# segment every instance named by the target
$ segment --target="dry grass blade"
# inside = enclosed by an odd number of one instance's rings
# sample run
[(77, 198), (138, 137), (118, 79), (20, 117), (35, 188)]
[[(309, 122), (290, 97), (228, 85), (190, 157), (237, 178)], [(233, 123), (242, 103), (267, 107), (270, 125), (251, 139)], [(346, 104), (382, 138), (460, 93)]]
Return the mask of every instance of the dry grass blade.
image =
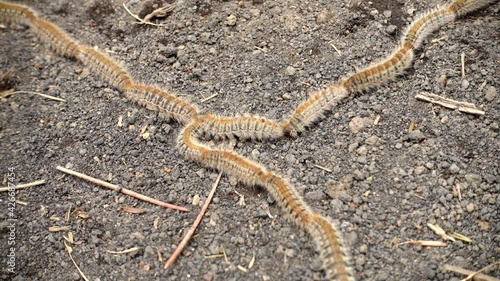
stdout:
[(171, 12), (175, 9), (176, 6), (175, 3), (173, 4), (167, 5), (163, 7), (156, 9), (152, 12), (144, 17), (144, 21), (146, 22), (150, 22), (150, 20), (156, 17), (156, 18), (160, 18), (165, 17)]
[(70, 229), (70, 227), (68, 226), (52, 226), (48, 228), (49, 232), (55, 232), (66, 231)]
[(446, 240), (455, 241), (455, 239), (451, 236), (447, 235), (445, 231), (440, 227), (439, 226), (428, 223), (427, 222), (427, 226), (430, 228), (438, 235), (443, 239)]
[(470, 243), (472, 243), (472, 239), (468, 237), (458, 233), (455, 232), (451, 235), (456, 239), (457, 239)]
[[(500, 279), (480, 273), (482, 271), (488, 268), (488, 267), (484, 268), (481, 270), (476, 272), (472, 271), (456, 266), (448, 264), (446, 264), (441, 268), (446, 271), (451, 271), (460, 274), (465, 275), (469, 275), (465, 278), (467, 279), (463, 279), (460, 281), (471, 280), (480, 281), (500, 281)], [(496, 264), (490, 265), (493, 266), (499, 263), (499, 262), (494, 263)]]
[(80, 269), (76, 262), (73, 258), (72, 255), (72, 251), (73, 251), (71, 247), (66, 244), (66, 242), (64, 242), (64, 243), (66, 250), (68, 253), (72, 262), (78, 271), (81, 276), (85, 281), (89, 281), (89, 280)]
[(186, 208), (167, 203), (158, 200), (135, 192), (125, 188), (122, 188), (116, 185), (97, 179), (75, 171), (59, 166), (57, 166), (56, 169), (69, 174), (83, 179), (104, 187), (108, 188), (112, 190), (118, 190), (122, 193), (144, 201), (164, 207), (173, 209), (181, 211), (189, 211)]
[(12, 91), (14, 92), (9, 92), (1, 97), (3, 98), (16, 94), (32, 94), (40, 96), (48, 99), (57, 101), (61, 102), (65, 102), (65, 100), (61, 98), (56, 97), (40, 93), (31, 91)]
[(428, 102), (442, 106), (449, 109), (453, 109), (453, 110), (457, 109), (461, 112), (466, 113), (477, 115), (484, 115), (485, 113), (484, 111), (480, 110), (472, 103), (456, 101), (451, 99), (442, 97), (431, 93), (425, 92), (421, 92), (415, 96), (416, 99)]
[(248, 268), (249, 269), (250, 269), (254, 266), (255, 258), (255, 254), (254, 252), (251, 260), (249, 263)]
[(160, 24), (156, 24), (145, 20), (140, 18), (140, 17), (132, 13), (125, 4), (124, 2), (123, 5), (123, 6), (126, 11), (133, 17), (140, 22), (136, 23), (139, 24), (145, 24), (155, 26), (163, 26)]
[(12, 189), (14, 189), (16, 190), (25, 188), (40, 185), (44, 184), (47, 182), (44, 180), (39, 180), (30, 183), (22, 184), (17, 185), (13, 187), (2, 187), (0, 188), (0, 192), (3, 192), (8, 191)]
[(332, 173), (332, 170), (328, 168), (318, 165), (314, 164), (316, 165), (313, 166), (319, 169), (323, 170), (327, 172)]
[(207, 198), (200, 212), (190, 228), (186, 234), (183, 239), (174, 252), (167, 261), (164, 266), (164, 270), (165, 269), (169, 268), (175, 261), (189, 241), (197, 227), (201, 221), (216, 190), (222, 175), (222, 172), (220, 172)]
[(123, 206), (121, 209), (126, 212), (128, 213), (139, 214), (146, 213), (147, 211), (147, 210), (139, 208), (136, 208), (128, 206)]
[(214, 94), (201, 100), (200, 99), (200, 103), (204, 103), (218, 96), (218, 93)]
[(448, 245), (444, 242), (440, 241), (419, 240), (410, 240), (412, 241), (408, 241), (400, 243), (397, 245), (410, 244), (419, 244), (423, 246), (430, 247), (444, 247)]
[(116, 255), (132, 253), (136, 252), (140, 250), (140, 249), (141, 248), (136, 246), (125, 250), (120, 251), (116, 251), (106, 250), (106, 252), (112, 254)]

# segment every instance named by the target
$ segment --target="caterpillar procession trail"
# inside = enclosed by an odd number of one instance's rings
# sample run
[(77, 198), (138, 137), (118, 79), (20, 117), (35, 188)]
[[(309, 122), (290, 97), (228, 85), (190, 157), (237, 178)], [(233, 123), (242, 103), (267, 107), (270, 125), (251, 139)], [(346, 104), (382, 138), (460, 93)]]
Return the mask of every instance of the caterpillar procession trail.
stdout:
[(56, 53), (63, 56), (76, 59), (121, 92), (131, 100), (151, 110), (160, 112), (164, 117), (173, 119), (184, 125), (177, 139), (177, 148), (184, 157), (236, 177), (242, 183), (252, 186), (256, 185), (264, 187), (277, 201), (289, 219), (311, 236), (320, 254), (327, 280), (352, 281), (356, 279), (348, 249), (342, 240), (342, 235), (332, 220), (313, 210), (307, 205), (297, 190), (284, 177), (245, 157), (231, 150), (211, 146), (208, 140), (234, 139), (263, 141), (283, 138), (287, 136), (295, 137), (304, 132), (342, 100), (356, 93), (365, 92), (396, 78), (412, 65), (413, 58), (427, 36), (439, 28), (471, 12), (497, 2), (499, 0), (456, 0), (422, 14), (413, 21), (402, 35), (399, 44), (389, 56), (362, 69), (314, 93), (294, 109), (289, 116), (280, 121), (243, 113), (239, 116), (223, 116), (212, 113), (201, 113), (195, 105), (163, 89), (136, 81), (126, 70), (107, 55), (94, 48), (78, 42), (57, 26), (39, 16), (29, 7), (6, 2), (0, 2), (0, 22), (28, 25), (34, 33)]

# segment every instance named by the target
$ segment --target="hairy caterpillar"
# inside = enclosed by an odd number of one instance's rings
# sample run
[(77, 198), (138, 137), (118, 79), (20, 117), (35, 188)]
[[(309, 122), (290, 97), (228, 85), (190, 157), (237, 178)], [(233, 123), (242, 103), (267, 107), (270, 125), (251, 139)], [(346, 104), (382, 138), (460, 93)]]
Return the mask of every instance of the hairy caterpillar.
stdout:
[[(457, 17), (476, 10), (489, 4), (497, 2), (499, 0), (456, 0), (439, 9), (432, 10), (416, 18), (406, 30), (402, 37), (400, 45), (395, 51), (386, 58), (367, 67), (343, 79), (340, 85), (335, 86), (338, 96), (347, 96), (346, 90), (350, 93), (360, 92), (374, 88), (382, 84), (394, 79), (412, 64), (415, 49), (419, 48), (423, 40), (431, 33), (442, 26), (456, 19)], [(319, 91), (307, 100), (301, 103), (295, 110), (284, 124), (286, 132), (293, 136), (303, 131), (315, 121), (323, 116), (325, 112), (332, 108), (328, 104), (328, 96), (333, 91), (331, 85), (326, 88)], [(332, 104), (334, 105), (339, 101), (336, 101)]]
[(212, 149), (208, 146), (201, 143), (199, 139), (204, 130), (200, 129), (204, 121), (202, 117), (187, 125), (182, 131), (178, 139), (178, 149), (185, 157), (199, 162), (208, 167), (223, 171), (235, 176), (243, 183), (250, 185), (259, 185), (266, 188), (283, 208), (290, 219), (298, 225), (307, 230), (314, 239), (323, 258), (327, 275), (330, 280), (354, 280), (346, 249), (340, 238), (340, 234), (332, 223), (321, 215), (310, 210), (294, 187), (282, 178), (274, 173), (266, 170), (263, 166), (231, 151)]

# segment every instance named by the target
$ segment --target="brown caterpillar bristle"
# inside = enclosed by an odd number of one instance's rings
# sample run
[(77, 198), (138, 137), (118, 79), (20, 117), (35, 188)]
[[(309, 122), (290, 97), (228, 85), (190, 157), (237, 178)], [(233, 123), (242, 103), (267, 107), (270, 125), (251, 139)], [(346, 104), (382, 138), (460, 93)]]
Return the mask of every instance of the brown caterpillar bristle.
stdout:
[(204, 123), (204, 130), (209, 137), (214, 137), (218, 139), (232, 139), (237, 136), (241, 140), (246, 140), (250, 139), (254, 140), (275, 139), (279, 138), (283, 136), (283, 130), (282, 126), (273, 120), (257, 116), (247, 115), (236, 117), (231, 117), (219, 116), (211, 114), (207, 114), (201, 117)]
[(151, 110), (155, 110), (161, 113), (164, 117), (173, 119), (181, 123), (186, 123), (197, 118), (198, 116), (198, 112), (197, 108), (186, 101), (160, 88), (143, 84), (134, 84), (127, 86), (124, 94), (130, 99)]
[(120, 90), (125, 91), (133, 84), (132, 79), (125, 69), (120, 66), (110, 58), (108, 56), (89, 46), (83, 45), (79, 47), (79, 51), (78, 58), (82, 63), (101, 76), (102, 78), (113, 86)]
[(29, 8), (21, 5), (5, 2), (0, 2), (0, 22), (11, 23), (16, 23), (20, 24), (29, 25), (36, 17), (33, 11)]

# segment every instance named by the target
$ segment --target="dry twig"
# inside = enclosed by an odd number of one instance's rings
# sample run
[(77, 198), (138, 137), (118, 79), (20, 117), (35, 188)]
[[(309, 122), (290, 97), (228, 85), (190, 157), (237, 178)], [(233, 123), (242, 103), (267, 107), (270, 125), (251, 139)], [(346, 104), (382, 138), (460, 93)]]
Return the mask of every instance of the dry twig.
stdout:
[(89, 281), (89, 280), (80, 269), (76, 262), (73, 258), (72, 255), (72, 251), (73, 251), (71, 247), (66, 244), (66, 242), (64, 242), (65, 247), (69, 255), (71, 260), (78, 271), (79, 273), (85, 281)]
[(164, 266), (164, 270), (168, 268), (173, 264), (184, 248), (194, 233), (197, 227), (201, 221), (216, 190), (222, 175), (222, 172), (220, 172), (205, 202), (196, 219), (186, 234), (183, 239), (174, 252), (167, 261)]
[(164, 17), (170, 12), (174, 10), (175, 6), (175, 4), (165, 6), (157, 9), (150, 13), (150, 14), (146, 15), (144, 19), (142, 19), (137, 15), (132, 13), (125, 4), (123, 2), (123, 6), (126, 11), (133, 17), (137, 20), (138, 20), (137, 24), (146, 24), (156, 26), (163, 26), (163, 24), (158, 24), (150, 22), (151, 19), (155, 17)]
[(71, 175), (78, 177), (96, 184), (110, 189), (119, 191), (122, 193), (153, 204), (160, 206), (177, 210), (182, 211), (189, 211), (186, 208), (167, 203), (158, 200), (141, 194), (135, 192), (125, 188), (120, 187), (116, 185), (97, 179), (75, 171), (59, 166), (57, 166), (56, 169)]
[(13, 187), (2, 187), (0, 188), (0, 192), (8, 191), (12, 189), (16, 190), (25, 188), (40, 185), (45, 184), (45, 180), (39, 180), (29, 183), (16, 185)]
[(477, 115), (484, 115), (485, 113), (484, 111), (480, 110), (472, 103), (456, 101), (451, 99), (442, 97), (431, 93), (425, 92), (421, 92), (415, 96), (416, 99), (428, 102), (442, 106), (449, 109), (453, 109), (453, 110), (457, 109), (461, 112), (466, 113)]

